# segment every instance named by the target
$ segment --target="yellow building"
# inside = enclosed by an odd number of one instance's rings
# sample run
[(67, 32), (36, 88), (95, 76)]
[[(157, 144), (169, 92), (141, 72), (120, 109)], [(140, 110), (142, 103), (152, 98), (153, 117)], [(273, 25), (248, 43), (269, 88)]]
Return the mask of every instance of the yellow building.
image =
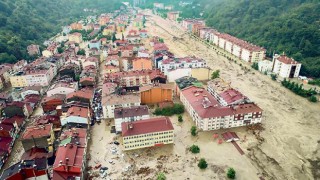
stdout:
[(204, 68), (192, 68), (191, 71), (191, 77), (193, 77), (199, 80), (200, 81), (202, 81), (209, 80), (211, 76), (212, 70), (210, 68), (206, 68), (206, 67)]
[(25, 76), (23, 75), (21, 76), (11, 76), (10, 78), (10, 82), (12, 87), (24, 87), (28, 86), (28, 84)]
[(111, 35), (114, 31), (113, 30), (113, 29), (108, 28), (104, 28), (103, 32), (101, 33), (105, 36)]
[(139, 121), (127, 122), (122, 123), (121, 127), (122, 129), (122, 138), (123, 142), (124, 150), (130, 150), (143, 148), (150, 147), (154, 147), (161, 146), (167, 144), (173, 144), (174, 140), (174, 128), (169, 118), (167, 117), (157, 117), (155, 118), (147, 119)]
[(42, 50), (42, 55), (45, 57), (50, 57), (54, 54), (52, 52), (48, 50), (44, 50), (43, 52)]
[(82, 34), (77, 32), (76, 32), (72, 34), (69, 34), (68, 40), (70, 41), (74, 41), (76, 43), (81, 43), (82, 41)]

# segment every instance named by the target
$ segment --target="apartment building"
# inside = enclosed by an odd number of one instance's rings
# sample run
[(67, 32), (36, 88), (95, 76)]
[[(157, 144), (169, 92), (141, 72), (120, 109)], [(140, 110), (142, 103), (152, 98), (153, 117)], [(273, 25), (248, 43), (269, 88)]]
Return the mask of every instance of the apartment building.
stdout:
[(179, 68), (199, 68), (206, 67), (207, 65), (205, 60), (199, 58), (193, 57), (185, 57), (183, 58), (169, 58), (158, 62), (158, 68), (165, 74), (163, 75), (168, 75), (168, 73), (171, 69), (172, 70)]
[(33, 67), (18, 71), (19, 72), (14, 73), (14, 75), (10, 76), (10, 82), (12, 86), (13, 87), (17, 87), (36, 86), (47, 86), (49, 85), (51, 81), (57, 73), (57, 66), (51, 63), (43, 63), (43, 64)]
[(69, 34), (68, 37), (69, 42), (70, 41), (74, 41), (76, 43), (80, 44), (82, 41), (82, 34), (77, 32), (76, 32), (72, 34)]
[(53, 125), (51, 124), (45, 124), (47, 125), (42, 125), (30, 126), (26, 128), (22, 135), (22, 144), (25, 151), (27, 151), (33, 148), (34, 147), (44, 148), (48, 150), (49, 152), (53, 152), (53, 144), (55, 140), (55, 138), (53, 130)]
[(140, 106), (141, 98), (139, 93), (136, 94), (127, 94), (121, 95), (115, 94), (111, 94), (107, 96), (103, 96), (102, 98), (102, 102), (101, 102), (103, 110), (103, 114), (104, 118), (115, 118), (114, 111), (116, 108), (125, 107)]
[(299, 63), (293, 59), (288, 57), (285, 55), (281, 55), (275, 54), (273, 57), (273, 70), (271, 70), (279, 76), (279, 77), (286, 78), (295, 78), (299, 76), (300, 71), (301, 67), (301, 63)]
[(52, 96), (56, 94), (61, 94), (66, 95), (70, 93), (74, 92), (78, 90), (78, 82), (58, 82), (54, 84), (48, 89), (47, 94), (48, 97)]
[(214, 130), (226, 128), (230, 128), (244, 126), (251, 124), (261, 123), (262, 117), (262, 110), (256, 104), (252, 103), (231, 105), (229, 106), (222, 106), (209, 92), (204, 89), (192, 86), (182, 90), (180, 95), (180, 99), (184, 105), (187, 111), (190, 115), (198, 128), (204, 131)]
[(116, 132), (120, 132), (122, 131), (121, 127), (122, 128), (121, 124), (124, 122), (130, 122), (147, 119), (150, 117), (149, 114), (149, 110), (148, 106), (144, 105), (142, 106), (123, 107), (117, 108), (114, 111), (114, 113), (115, 117), (114, 117)]
[(130, 122), (126, 122), (122, 123), (122, 135), (124, 150), (131, 150), (149, 147), (153, 147), (160, 146), (168, 144), (174, 144), (174, 128), (169, 118), (167, 117), (157, 117), (155, 118), (147, 119), (139, 121)]
[(173, 21), (177, 21), (177, 20), (179, 17), (179, 12), (175, 11), (173, 12), (169, 12), (167, 13), (167, 17), (168, 19)]
[(116, 82), (120, 84), (119, 85), (128, 87), (144, 85), (150, 84), (154, 82), (165, 83), (166, 81), (166, 76), (158, 69), (154, 69), (152, 70), (143, 70), (137, 71), (119, 72), (106, 74), (105, 77), (108, 80), (112, 82)]

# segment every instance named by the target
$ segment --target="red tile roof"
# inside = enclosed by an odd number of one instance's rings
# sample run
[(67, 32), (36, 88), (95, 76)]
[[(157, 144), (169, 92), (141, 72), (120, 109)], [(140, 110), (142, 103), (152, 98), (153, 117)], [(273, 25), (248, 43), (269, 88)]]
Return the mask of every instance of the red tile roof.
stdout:
[(187, 100), (193, 108), (199, 115), (202, 118), (220, 117), (224, 116), (231, 115), (233, 114), (232, 109), (228, 107), (222, 107), (212, 95), (204, 89), (199, 88), (192, 86), (182, 90), (183, 95)]
[(152, 70), (144, 70), (136, 71), (120, 72), (110, 73), (106, 75), (106, 78), (116, 78), (127, 77), (144, 76), (149, 76), (151, 80), (157, 77), (161, 77), (165, 78), (165, 75), (158, 69), (154, 69)]
[(30, 126), (26, 128), (23, 134), (22, 139), (31, 139), (32, 137), (36, 138), (41, 137), (47, 137), (51, 136), (52, 124), (45, 124), (47, 125)]
[(0, 151), (3, 151), (8, 152), (10, 147), (11, 142), (12, 144), (13, 138), (9, 137), (1, 137), (0, 140)]
[(47, 158), (52, 156), (52, 153), (48, 153), (44, 148), (39, 148), (35, 147), (29, 150), (24, 152), (21, 158), (21, 160), (31, 160), (43, 158)]
[(167, 51), (170, 49), (163, 43), (158, 43), (154, 44), (154, 51)]
[(93, 98), (94, 90), (90, 88), (84, 88), (75, 92), (69, 93), (66, 97), (66, 99), (69, 99), (74, 97), (78, 97), (90, 100)]
[(42, 103), (44, 103), (54, 100), (58, 99), (56, 100), (60, 100), (64, 101), (66, 97), (65, 95), (61, 94), (55, 94), (49, 97), (45, 97), (42, 99)]
[(54, 174), (53, 175), (53, 179), (64, 179), (58, 176), (66, 177), (71, 175), (75, 175), (80, 176), (82, 169), (83, 158), (85, 150), (85, 148), (83, 147), (79, 147), (75, 145), (71, 144), (67, 144), (67, 145), (59, 147), (56, 153), (56, 158), (53, 167)]
[(231, 104), (242, 99), (247, 99), (247, 97), (245, 96), (240, 92), (234, 89), (229, 89), (219, 94), (227, 103), (227, 104)]
[(85, 118), (88, 118), (89, 110), (88, 108), (73, 106), (72, 107), (68, 109), (67, 114), (68, 118), (70, 116), (77, 116)]
[(13, 130), (14, 126), (13, 128), (13, 125), (11, 125), (0, 123), (0, 131), (4, 131), (11, 132), (9, 131)]
[(0, 123), (5, 124), (12, 125), (16, 122), (19, 127), (23, 124), (24, 120), (24, 117), (18, 116), (14, 116), (10, 118), (6, 118)]
[(298, 64), (298, 62), (293, 59), (288, 57), (285, 55), (279, 55), (281, 56), (276, 59), (285, 64)]
[(155, 117), (157, 118), (153, 118), (139, 121), (130, 122), (126, 122), (122, 123), (122, 136), (124, 137), (150, 133), (159, 132), (175, 130), (169, 118), (167, 117)]

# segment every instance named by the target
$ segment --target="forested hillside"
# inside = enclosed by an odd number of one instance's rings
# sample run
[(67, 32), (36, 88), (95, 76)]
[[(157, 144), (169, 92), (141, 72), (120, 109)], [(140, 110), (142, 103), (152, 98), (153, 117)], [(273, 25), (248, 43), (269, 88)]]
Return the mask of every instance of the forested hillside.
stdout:
[[(8, 62), (12, 63), (23, 58), (28, 59), (26, 48), (29, 44), (34, 43), (41, 44), (44, 40), (49, 38), (61, 30), (61, 26), (66, 25), (78, 19), (82, 16), (86, 16), (92, 14), (98, 14), (103, 12), (107, 12), (118, 9), (120, 6), (120, 1), (116, 0), (49, 0), (0, 0), (0, 63)], [(84, 12), (83, 8), (96, 9), (96, 12)]]
[(264, 47), (268, 50), (268, 55), (272, 57), (272, 53), (284, 53), (303, 63), (301, 73), (307, 75), (320, 78), (320, 1), (316, 0), (262, 0), (256, 1), (240, 0), (228, 0), (214, 6), (210, 5), (206, 6), (204, 16), (208, 25), (214, 27), (222, 32), (226, 32)]
[[(183, 18), (201, 17), (206, 19), (207, 25), (213, 27), (222, 32), (226, 32), (235, 36), (249, 41), (255, 44), (265, 47), (268, 51), (268, 56), (271, 57), (273, 53), (285, 53), (289, 56), (303, 63), (301, 74), (320, 78), (320, 0), (229, 0), (199, 0), (189, 1), (193, 4), (183, 7), (177, 7), (179, 0), (172, 0), (171, 4), (175, 5), (176, 10), (180, 10)], [(160, 2), (167, 2), (167, 0), (151, 0), (147, 3)]]

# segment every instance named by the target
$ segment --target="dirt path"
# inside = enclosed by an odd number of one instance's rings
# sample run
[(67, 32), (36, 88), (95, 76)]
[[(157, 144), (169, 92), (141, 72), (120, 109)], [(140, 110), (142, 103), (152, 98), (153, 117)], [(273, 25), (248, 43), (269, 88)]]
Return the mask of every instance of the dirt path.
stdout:
[[(196, 55), (207, 60), (208, 65), (213, 69), (220, 69), (221, 73), (221, 77), (231, 82), (233, 87), (237, 88), (264, 109), (264, 119), (263, 123), (266, 130), (260, 134), (265, 138), (265, 142), (261, 144), (255, 143), (248, 144), (250, 152), (245, 154), (256, 167), (270, 179), (315, 179), (320, 178), (319, 173), (319, 168), (316, 164), (320, 162), (320, 153), (316, 150), (319, 148), (320, 136), (319, 126), (320, 124), (320, 108), (319, 104), (313, 104), (285, 89), (278, 83), (273, 81), (268, 77), (257, 72), (251, 71), (246, 73), (242, 68), (247, 65), (243, 63), (242, 67), (237, 64), (229, 61), (224, 57), (220, 56), (213, 50), (209, 49), (201, 43), (190, 38), (177, 28), (173, 28), (173, 23), (153, 15), (150, 16), (147, 25), (148, 31), (153, 35), (157, 35), (163, 38), (171, 51), (178, 56)], [(182, 34), (183, 40), (174, 41), (172, 34), (180, 38)]]

